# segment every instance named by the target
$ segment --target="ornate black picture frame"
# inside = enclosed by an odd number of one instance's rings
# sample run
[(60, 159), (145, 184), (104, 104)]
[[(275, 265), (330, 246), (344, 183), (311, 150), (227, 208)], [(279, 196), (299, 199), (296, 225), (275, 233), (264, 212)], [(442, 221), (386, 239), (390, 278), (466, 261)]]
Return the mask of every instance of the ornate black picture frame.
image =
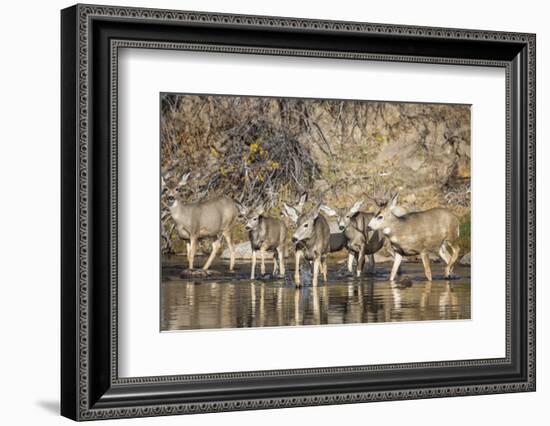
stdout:
[[(76, 5), (61, 12), (62, 86), (62, 184), (62, 267), (61, 300), (62, 339), (61, 414), (75, 420), (83, 420), (240, 410), (528, 391), (535, 391), (535, 35), (517, 33), (250, 16), (84, 5)], [(366, 366), (327, 366), (323, 368), (173, 376), (122, 378), (118, 377), (117, 328), (117, 57), (120, 47), (191, 50), (365, 60), (504, 67), (506, 74), (506, 243), (506, 354), (505, 358)]]

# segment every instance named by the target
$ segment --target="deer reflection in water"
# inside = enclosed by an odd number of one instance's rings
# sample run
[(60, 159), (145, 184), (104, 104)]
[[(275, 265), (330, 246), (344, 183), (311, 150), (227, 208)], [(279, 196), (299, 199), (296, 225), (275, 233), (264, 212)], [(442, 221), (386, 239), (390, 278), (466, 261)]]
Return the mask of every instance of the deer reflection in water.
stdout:
[(470, 283), (467, 270), (461, 271), (467, 277), (449, 281), (444, 280), (422, 281), (422, 266), (418, 264), (406, 264), (407, 273), (413, 272), (417, 278), (410, 286), (388, 281), (386, 277), (336, 278), (317, 287), (309, 286), (298, 288), (282, 280), (248, 280), (249, 269), (243, 271), (243, 279), (237, 279), (233, 276), (220, 276), (211, 280), (189, 281), (163, 273), (164, 280), (161, 286), (161, 330), (181, 330), (289, 326), (435, 320), (470, 319)]

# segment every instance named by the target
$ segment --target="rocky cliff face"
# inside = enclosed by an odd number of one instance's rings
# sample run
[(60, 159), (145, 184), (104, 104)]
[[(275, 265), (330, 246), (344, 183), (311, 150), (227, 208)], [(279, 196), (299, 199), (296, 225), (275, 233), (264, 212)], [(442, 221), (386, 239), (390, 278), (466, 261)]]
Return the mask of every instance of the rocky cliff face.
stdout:
[[(319, 134), (302, 138), (301, 142), (310, 146), (313, 156), (322, 169), (321, 178), (315, 183), (321, 191), (333, 185), (336, 189), (329, 195), (335, 203), (345, 204), (366, 193), (379, 194), (389, 190), (400, 190), (402, 196), (401, 201), (409, 208), (418, 210), (444, 204), (462, 216), (470, 207), (470, 107), (465, 105), (421, 104), (370, 102), (365, 104), (349, 105), (343, 104), (339, 115), (327, 108), (319, 107), (314, 109), (314, 120), (319, 126)], [(330, 141), (330, 149), (321, 149), (323, 139)]]

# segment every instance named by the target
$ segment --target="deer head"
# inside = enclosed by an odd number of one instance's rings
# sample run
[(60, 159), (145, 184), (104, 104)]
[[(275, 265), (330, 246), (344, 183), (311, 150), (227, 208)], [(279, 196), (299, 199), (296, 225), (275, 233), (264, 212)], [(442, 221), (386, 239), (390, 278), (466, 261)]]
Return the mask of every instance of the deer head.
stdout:
[(352, 218), (357, 214), (364, 203), (364, 200), (357, 200), (351, 208), (332, 208), (323, 204), (320, 209), (325, 213), (330, 216), (336, 217), (338, 226), (340, 231), (344, 231), (348, 227), (350, 223)]
[(166, 205), (170, 208), (175, 206), (182, 198), (184, 192), (187, 187), (187, 183), (191, 173), (187, 173), (183, 175), (175, 186), (169, 186), (163, 177), (161, 177), (161, 183), (162, 193), (166, 201)]
[(369, 223), (368, 227), (373, 230), (383, 230), (383, 234), (387, 234), (391, 233), (391, 226), (393, 222), (398, 216), (393, 213), (393, 210), (396, 208), (398, 199), (398, 193), (396, 193), (386, 205), (383, 205), (374, 216)]
[(295, 222), (296, 224), (296, 230), (292, 236), (292, 240), (295, 244), (300, 241), (304, 241), (309, 239), (313, 236), (314, 232), (314, 223), (318, 216), (321, 210), (321, 205), (319, 202), (310, 212), (303, 213), (299, 216)]
[(245, 228), (247, 231), (251, 231), (255, 229), (259, 226), (261, 217), (264, 213), (266, 208), (262, 205), (260, 205), (245, 215), (244, 216), (246, 221), (245, 224)]

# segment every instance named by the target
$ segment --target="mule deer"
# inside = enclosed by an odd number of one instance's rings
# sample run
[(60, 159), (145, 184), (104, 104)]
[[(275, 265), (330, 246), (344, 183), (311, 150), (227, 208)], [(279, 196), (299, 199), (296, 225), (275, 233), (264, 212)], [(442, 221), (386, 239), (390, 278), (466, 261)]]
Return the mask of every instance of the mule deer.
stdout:
[(375, 266), (374, 254), (381, 249), (384, 243), (383, 237), (379, 231), (368, 230), (368, 224), (374, 215), (372, 213), (360, 212), (359, 210), (365, 202), (359, 199), (351, 208), (334, 208), (324, 205), (320, 208), (327, 214), (336, 217), (338, 226), (345, 236), (348, 253), (348, 271), (353, 273), (353, 262), (356, 261), (356, 276), (360, 277), (364, 267), (365, 256), (369, 256), (369, 271), (372, 272)]
[(194, 268), (194, 258), (198, 240), (205, 238), (215, 238), (209, 258), (203, 266), (203, 270), (208, 270), (220, 247), (222, 238), (226, 240), (230, 253), (230, 268), (233, 272), (235, 257), (231, 236), (231, 229), (235, 223), (238, 215), (236, 203), (227, 196), (219, 196), (203, 201), (191, 203), (184, 203), (181, 194), (181, 188), (187, 183), (190, 173), (182, 177), (178, 186), (169, 189), (163, 181), (163, 192), (166, 192), (166, 205), (175, 223), (176, 229), (181, 238), (187, 241), (187, 253), (190, 269)]
[(245, 228), (248, 232), (251, 245), (252, 253), (251, 279), (255, 279), (255, 272), (257, 251), (260, 251), (261, 261), (261, 275), (265, 274), (265, 251), (273, 251), (273, 276), (279, 273), (280, 277), (285, 275), (285, 250), (287, 235), (287, 228), (283, 221), (263, 215), (266, 209), (262, 206), (250, 210), (243, 206), (239, 206), (240, 213), (246, 220)]
[[(459, 235), (459, 220), (450, 210), (443, 208), (435, 208), (424, 211), (408, 213), (399, 216), (391, 211), (397, 206), (398, 194), (395, 194), (389, 203), (382, 207), (369, 222), (368, 227), (374, 230), (380, 230), (388, 239), (395, 253), (395, 259), (389, 279), (393, 282), (403, 256), (421, 255), (426, 277), (431, 282), (432, 276), (428, 252), (436, 252), (446, 264), (445, 276), (450, 277), (459, 255), (460, 248), (457, 243)], [(453, 253), (449, 254), (447, 250), (447, 244)]]
[[(166, 198), (166, 190), (167, 186), (166, 179), (170, 177), (171, 173), (166, 173), (161, 178), (162, 187), (161, 202), (161, 237), (164, 243), (163, 247), (169, 254), (174, 252), (171, 236), (175, 228), (175, 224), (167, 207)], [(184, 174), (174, 187), (174, 189), (181, 197), (184, 193), (188, 176)]]
[[(343, 232), (339, 232), (335, 233), (331, 232), (329, 240), (329, 252), (331, 253), (339, 251), (346, 247), (346, 238)], [(299, 215), (303, 212), (303, 208), (304, 204), (307, 200), (308, 193), (303, 193), (300, 197), (298, 203), (295, 205), (293, 207)], [(290, 218), (283, 207), (283, 211), (282, 211), (280, 216)]]
[(313, 263), (313, 277), (312, 282), (313, 286), (317, 286), (319, 271), (323, 274), (324, 281), (327, 281), (327, 266), (326, 257), (330, 250), (330, 228), (325, 218), (320, 214), (321, 204), (319, 203), (310, 211), (304, 213), (303, 209), (304, 200), (302, 203), (294, 207), (283, 204), (283, 213), (296, 224), (296, 230), (293, 235), (292, 240), (295, 245), (295, 282), (296, 286), (301, 286), (300, 273), (300, 260), (302, 256), (308, 261)]

